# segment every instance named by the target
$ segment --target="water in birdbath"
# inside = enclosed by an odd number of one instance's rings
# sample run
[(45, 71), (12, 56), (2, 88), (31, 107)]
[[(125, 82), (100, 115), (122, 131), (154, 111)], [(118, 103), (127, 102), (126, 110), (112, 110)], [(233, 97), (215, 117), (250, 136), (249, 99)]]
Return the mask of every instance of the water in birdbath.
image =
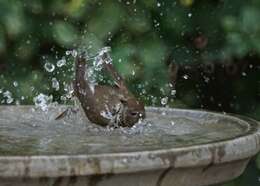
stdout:
[[(32, 111), (33, 107), (29, 106), (8, 106), (0, 108), (0, 121), (1, 125), (0, 138), (0, 155), (35, 155), (39, 154), (43, 155), (62, 154), (99, 154), (113, 152), (127, 152), (166, 149), (191, 146), (192, 145), (209, 143), (237, 137), (250, 130), (247, 124), (242, 121), (231, 119), (228, 117), (201, 112), (195, 114), (187, 111), (174, 111), (169, 109), (147, 108), (147, 119), (143, 122), (138, 123), (131, 128), (105, 128), (94, 124), (88, 121), (82, 112), (78, 112), (62, 120), (56, 120), (54, 119), (59, 112), (65, 109), (65, 106), (51, 107), (44, 111), (40, 110), (36, 110)], [(160, 113), (165, 111), (165, 116)]]

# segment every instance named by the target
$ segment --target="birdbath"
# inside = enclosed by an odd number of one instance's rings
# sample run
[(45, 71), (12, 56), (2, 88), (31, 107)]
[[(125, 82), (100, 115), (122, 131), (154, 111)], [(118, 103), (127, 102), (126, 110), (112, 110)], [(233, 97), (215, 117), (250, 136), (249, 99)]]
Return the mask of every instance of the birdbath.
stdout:
[(50, 107), (46, 112), (40, 111), (31, 106), (0, 106), (0, 182), (2, 186), (19, 185), (25, 186), (48, 185), (58, 186), (71, 185), (76, 186), (80, 185), (89, 186), (113, 186), (117, 185), (132, 186), (199, 186), (220, 184), (238, 177), (244, 170), (248, 162), (260, 149), (260, 131), (259, 124), (255, 121), (247, 118), (203, 111), (173, 109), (163, 108), (146, 108), (147, 114), (147, 120), (130, 128), (119, 128), (114, 130), (97, 126), (88, 122), (83, 113), (79, 112), (59, 121), (54, 120), (55, 116), (66, 108), (63, 106)]

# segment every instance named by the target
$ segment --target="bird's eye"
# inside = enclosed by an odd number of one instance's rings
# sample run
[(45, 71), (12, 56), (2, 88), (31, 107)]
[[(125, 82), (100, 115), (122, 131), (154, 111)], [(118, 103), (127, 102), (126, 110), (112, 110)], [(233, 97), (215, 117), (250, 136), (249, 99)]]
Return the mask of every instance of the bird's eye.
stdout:
[(138, 114), (138, 112), (131, 112), (132, 117), (133, 116), (137, 116)]

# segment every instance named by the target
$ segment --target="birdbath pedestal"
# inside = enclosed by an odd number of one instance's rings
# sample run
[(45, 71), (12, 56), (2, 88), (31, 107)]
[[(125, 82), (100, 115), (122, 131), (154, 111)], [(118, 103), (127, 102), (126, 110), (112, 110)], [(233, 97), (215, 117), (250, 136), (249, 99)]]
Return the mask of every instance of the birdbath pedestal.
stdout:
[(59, 121), (54, 120), (55, 116), (66, 108), (64, 106), (50, 107), (46, 113), (36, 109), (32, 106), (0, 106), (0, 180), (1, 186), (34, 186), (39, 185), (44, 186), (48, 185), (57, 186), (116, 186), (194, 186), (217, 185), (233, 179), (241, 175), (251, 157), (255, 155), (260, 149), (260, 133), (259, 124), (255, 121), (247, 118), (203, 111), (171, 109), (163, 108), (147, 108), (147, 118), (145, 122), (137, 124), (132, 129), (126, 128), (110, 129), (102, 128), (88, 122), (82, 112), (78, 113)]

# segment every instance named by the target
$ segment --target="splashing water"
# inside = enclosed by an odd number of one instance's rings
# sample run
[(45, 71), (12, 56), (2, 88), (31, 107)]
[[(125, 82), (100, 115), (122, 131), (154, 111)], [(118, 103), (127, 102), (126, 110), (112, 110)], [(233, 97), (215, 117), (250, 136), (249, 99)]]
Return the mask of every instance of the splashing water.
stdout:
[(63, 58), (59, 60), (58, 60), (56, 64), (58, 66), (56, 67), (61, 67), (65, 65), (66, 65), (66, 60), (67, 59)]
[(103, 63), (104, 62), (108, 64), (112, 63), (112, 57), (111, 59), (110, 55), (106, 56), (106, 58), (104, 59), (101, 58), (105, 53), (107, 53), (111, 52), (111, 47), (106, 47), (102, 48), (98, 53), (96, 57), (98, 61), (99, 59), (100, 61), (100, 57), (103, 61), (101, 62)]
[(48, 72), (53, 72), (55, 69), (55, 67), (52, 63), (46, 62), (44, 66), (45, 70)]
[(12, 96), (12, 93), (11, 92), (7, 90), (7, 92), (6, 90), (3, 94), (3, 97), (6, 98), (6, 102), (7, 104), (11, 104), (14, 100)]
[(95, 87), (98, 83), (98, 76), (100, 80), (104, 78), (101, 76), (99, 76), (99, 71), (100, 73), (103, 68), (103, 64), (105, 63), (107, 64), (112, 63), (112, 59), (108, 53), (104, 59), (104, 54), (110, 52), (111, 50), (111, 48), (109, 47), (105, 47), (100, 50), (99, 51), (96, 55), (92, 57), (86, 56), (86, 60), (93, 60), (93, 62), (92, 66), (88, 65), (86, 68), (85, 80), (87, 80), (88, 81), (92, 92), (94, 93), (95, 89)]
[(17, 87), (18, 86), (18, 82), (16, 81), (14, 81), (13, 84), (14, 87)]
[[(75, 50), (76, 49), (66, 51), (65, 56), (62, 57), (53, 64), (49, 61), (45, 61), (44, 65), (43, 65), (46, 72), (55, 74), (55, 76), (59, 74), (59, 72), (56, 73), (56, 70), (61, 70), (58, 68), (69, 65), (69, 57), (75, 58), (79, 55), (81, 55), (88, 61), (88, 65), (86, 69), (85, 79), (90, 83), (91, 88), (94, 93), (95, 87), (102, 78), (99, 78), (102, 76), (99, 75), (103, 69), (104, 64), (111, 64), (113, 61), (109, 53), (112, 49), (109, 47), (104, 47), (99, 50), (96, 55), (89, 55), (85, 50), (81, 49)], [(64, 82), (59, 82), (59, 79), (56, 77), (52, 77), (50, 84), (50, 88), (52, 88), (56, 91), (64, 90), (66, 92), (59, 98), (63, 101), (71, 100), (74, 95), (74, 91), (72, 83)], [(36, 108), (40, 109), (37, 111), (42, 111), (46, 113), (49, 112), (50, 108), (54, 105), (53, 100), (53, 96), (39, 92), (33, 99)], [(120, 132), (129, 134), (142, 133), (152, 124), (145, 121), (140, 121), (135, 125), (131, 128), (120, 128)], [(15, 101), (10, 90), (3, 93), (7, 103), (12, 103)], [(111, 118), (112, 116), (109, 110), (105, 110), (100, 113), (103, 117)], [(168, 97), (161, 98), (161, 103), (164, 107), (168, 102)], [(146, 93), (144, 86), (140, 86), (140, 92), (145, 95)], [(14, 88), (18, 86), (18, 82), (14, 80), (13, 84)], [(34, 87), (32, 85), (32, 90), (36, 91)], [(22, 95), (21, 100), (26, 99)], [(135, 75), (137, 73), (134, 71), (131, 72)], [(74, 102), (74, 106), (78, 106), (76, 105), (79, 104)], [(119, 59), (119, 62), (122, 62), (122, 59)], [(95, 127), (93, 130), (97, 130)], [(46, 57), (43, 59), (47, 60)], [(114, 130), (114, 126), (113, 129), (108, 130)], [(107, 129), (104, 131), (108, 131)]]
[(52, 88), (53, 88), (57, 91), (60, 89), (59, 82), (56, 78), (52, 78)]
[(48, 106), (52, 101), (53, 97), (52, 96), (48, 96), (41, 93), (38, 96), (34, 97), (33, 101), (34, 101), (36, 108), (40, 108), (41, 110), (45, 112), (48, 111)]
[(172, 90), (171, 91), (171, 95), (174, 96), (176, 95), (176, 90), (174, 89)]
[(77, 50), (69, 50), (71, 51), (66, 51), (65, 53), (68, 57), (70, 55), (74, 57), (75, 58), (76, 58), (78, 54)]
[(168, 102), (168, 97), (165, 97), (161, 99), (161, 103), (164, 107)]
[(69, 99), (72, 98), (74, 92), (73, 85), (71, 83), (69, 84), (64, 83), (64, 91), (66, 92), (65, 97)]
[(186, 80), (190, 78), (189, 77), (186, 73), (184, 76), (183, 74), (183, 78)]

